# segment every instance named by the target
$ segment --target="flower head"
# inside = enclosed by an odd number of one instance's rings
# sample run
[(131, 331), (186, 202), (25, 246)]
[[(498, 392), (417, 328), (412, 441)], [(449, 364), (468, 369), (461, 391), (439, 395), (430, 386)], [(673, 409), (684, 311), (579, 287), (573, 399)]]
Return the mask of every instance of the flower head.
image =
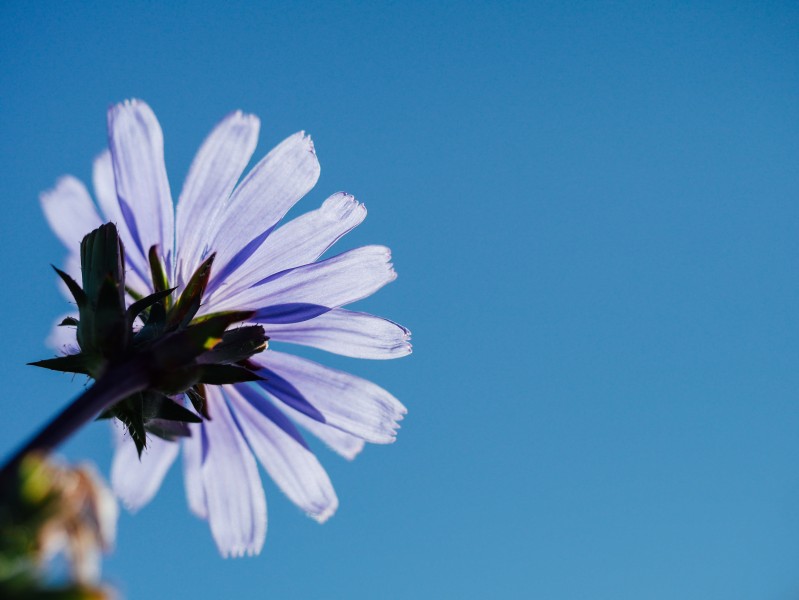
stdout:
[[(163, 139), (159, 124), (148, 105), (134, 99), (109, 109), (109, 150), (95, 160), (93, 177), (99, 212), (82, 183), (68, 176), (41, 197), (44, 212), (54, 231), (70, 251), (64, 270), (75, 279), (79, 276), (78, 241), (105, 220), (116, 222), (124, 251), (127, 304), (164, 290), (172, 290), (162, 301), (174, 310), (207, 264), (201, 292), (189, 312), (187, 326), (213, 314), (245, 311), (248, 327), (261, 327), (270, 341), (300, 344), (352, 357), (378, 359), (394, 358), (410, 354), (409, 331), (391, 321), (342, 307), (370, 295), (395, 278), (388, 248), (370, 245), (318, 260), (337, 240), (364, 220), (367, 210), (350, 195), (337, 192), (316, 209), (278, 227), (286, 212), (317, 183), (319, 166), (311, 139), (302, 132), (285, 139), (238, 182), (254, 151), (260, 123), (256, 117), (235, 111), (216, 126), (196, 154), (174, 211), (163, 158)], [(266, 504), (255, 458), (295, 504), (321, 523), (335, 512), (338, 502), (330, 480), (305, 441), (297, 424), (351, 460), (367, 442), (391, 443), (406, 409), (389, 393), (371, 382), (271, 348), (256, 354), (252, 348), (245, 361), (234, 352), (235, 360), (257, 376), (252, 383), (233, 383), (227, 378), (192, 386), (189, 395), (202, 420), (191, 424), (179, 443), (152, 430), (140, 460), (135, 446), (119, 430), (112, 472), (112, 487), (130, 509), (136, 510), (150, 500), (182, 447), (187, 497), (191, 511), (209, 521), (215, 541), (224, 556), (258, 553), (266, 533)], [(75, 354), (75, 331), (61, 326), (50, 339), (67, 354)], [(222, 362), (225, 357), (217, 352), (213, 361)]]

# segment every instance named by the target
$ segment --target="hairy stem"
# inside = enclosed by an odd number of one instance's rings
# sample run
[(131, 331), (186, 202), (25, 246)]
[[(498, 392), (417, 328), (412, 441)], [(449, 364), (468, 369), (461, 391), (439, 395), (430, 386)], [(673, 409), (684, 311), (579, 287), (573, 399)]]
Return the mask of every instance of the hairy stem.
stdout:
[(139, 361), (130, 361), (109, 368), (95, 383), (69, 405), (10, 458), (0, 471), (0, 485), (4, 485), (16, 472), (18, 466), (24, 456), (31, 452), (48, 453), (65, 441), (84, 425), (115, 403), (148, 387), (149, 379), (145, 365)]

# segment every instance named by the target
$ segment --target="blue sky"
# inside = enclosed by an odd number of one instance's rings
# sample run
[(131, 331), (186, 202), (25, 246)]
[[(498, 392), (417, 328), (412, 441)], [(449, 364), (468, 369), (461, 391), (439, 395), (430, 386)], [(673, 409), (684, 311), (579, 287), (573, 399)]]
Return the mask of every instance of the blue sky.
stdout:
[[(410, 408), (396, 445), (369, 448), (351, 464), (319, 447), (341, 501), (340, 512), (322, 527), (305, 517), (265, 478), (270, 526), (262, 556), (234, 561), (219, 558), (206, 525), (188, 514), (179, 469), (175, 467), (154, 502), (136, 515), (121, 517), (117, 552), (106, 562), (106, 575), (130, 598), (795, 598), (799, 592), (799, 344), (799, 38), (799, 11), (793, 3), (534, 3), (530, 2), (236, 3), (69, 3), (4, 2), (0, 8), (0, 179), (4, 196), (0, 238), (4, 338), (0, 366), (5, 382), (0, 452), (8, 453), (81, 390), (82, 381), (24, 366), (49, 354), (43, 343), (52, 321), (66, 309), (48, 265), (64, 255), (38, 209), (38, 194), (66, 172), (89, 181), (91, 161), (105, 144), (105, 109), (122, 98), (141, 97), (154, 108), (165, 134), (167, 170), (176, 197), (195, 150), (217, 120), (237, 107), (262, 117), (258, 156), (301, 128), (313, 135), (322, 168), (321, 180), (292, 214), (315, 208), (330, 193), (346, 189), (369, 207), (369, 218), (340, 247), (382, 242), (392, 248), (399, 279), (359, 306), (403, 323), (414, 332), (413, 356), (381, 363), (315, 355), (327, 363), (378, 381)], [(71, 459), (91, 458), (107, 473), (111, 444), (105, 425), (94, 423), (63, 449)]]

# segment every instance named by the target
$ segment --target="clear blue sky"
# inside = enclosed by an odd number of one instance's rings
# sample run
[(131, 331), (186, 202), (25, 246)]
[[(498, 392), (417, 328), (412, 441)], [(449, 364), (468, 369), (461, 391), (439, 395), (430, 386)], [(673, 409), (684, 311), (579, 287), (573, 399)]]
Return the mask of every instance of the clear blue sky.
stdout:
[[(300, 128), (312, 133), (322, 167), (320, 183), (298, 208), (307, 211), (341, 188), (367, 204), (370, 216), (340, 247), (380, 242), (392, 247), (399, 279), (360, 306), (403, 323), (415, 333), (412, 357), (380, 363), (330, 357), (328, 363), (376, 380), (410, 408), (396, 445), (369, 448), (351, 464), (319, 448), (342, 502), (338, 514), (322, 527), (306, 518), (268, 481), (269, 531), (261, 557), (235, 560), (219, 559), (206, 524), (192, 517), (185, 506), (180, 468), (174, 468), (154, 502), (137, 515), (121, 517), (118, 552), (106, 563), (106, 574), (130, 598), (344, 598), (786, 599), (799, 597), (799, 11), (795, 3), (536, 3), (526, 2), (112, 3), (3, 2), (0, 12), (0, 177), (3, 195), (0, 228), (3, 395), (0, 452), (8, 453), (80, 390), (81, 382), (23, 365), (50, 355), (42, 343), (54, 318), (66, 308), (48, 265), (64, 255), (41, 215), (37, 195), (66, 172), (88, 181), (92, 158), (104, 147), (106, 106), (127, 97), (142, 97), (154, 108), (164, 130), (169, 177), (176, 196), (194, 152), (215, 121), (236, 107), (260, 115), (263, 124), (257, 157)], [(95, 423), (64, 448), (71, 458), (91, 457), (107, 471), (111, 444), (105, 425)]]

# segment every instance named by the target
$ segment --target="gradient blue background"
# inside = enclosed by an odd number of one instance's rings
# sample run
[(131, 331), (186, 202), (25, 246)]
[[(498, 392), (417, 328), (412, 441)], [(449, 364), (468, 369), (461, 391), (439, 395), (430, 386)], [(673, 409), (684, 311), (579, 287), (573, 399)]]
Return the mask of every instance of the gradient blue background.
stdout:
[[(187, 513), (180, 470), (174, 467), (156, 500), (137, 515), (120, 518), (118, 551), (106, 563), (106, 575), (130, 598), (432, 598), (785, 599), (799, 597), (799, 14), (796, 3), (539, 3), (515, 2), (267, 3), (4, 3), (0, 8), (0, 146), (2, 322), (0, 452), (8, 453), (80, 390), (82, 382), (23, 365), (51, 354), (42, 344), (54, 317), (66, 309), (48, 265), (64, 255), (40, 213), (37, 196), (64, 172), (89, 180), (91, 160), (104, 145), (106, 107), (132, 95), (149, 101), (163, 125), (171, 184), (176, 197), (194, 152), (214, 123), (233, 108), (258, 114), (264, 122), (257, 157), (300, 128), (312, 133), (323, 170), (319, 184), (297, 209), (313, 209), (331, 192), (347, 189), (368, 205), (370, 217), (340, 247), (382, 242), (392, 247), (400, 279), (360, 306), (404, 323), (414, 332), (415, 352), (409, 359), (379, 363), (329, 357), (326, 362), (376, 380), (410, 407), (396, 445), (369, 448), (351, 464), (319, 448), (342, 502), (338, 514), (322, 527), (303, 516), (268, 480), (269, 530), (261, 557), (222, 561), (205, 524)], [(105, 426), (95, 423), (64, 448), (70, 458), (92, 457), (107, 471), (110, 443)]]

